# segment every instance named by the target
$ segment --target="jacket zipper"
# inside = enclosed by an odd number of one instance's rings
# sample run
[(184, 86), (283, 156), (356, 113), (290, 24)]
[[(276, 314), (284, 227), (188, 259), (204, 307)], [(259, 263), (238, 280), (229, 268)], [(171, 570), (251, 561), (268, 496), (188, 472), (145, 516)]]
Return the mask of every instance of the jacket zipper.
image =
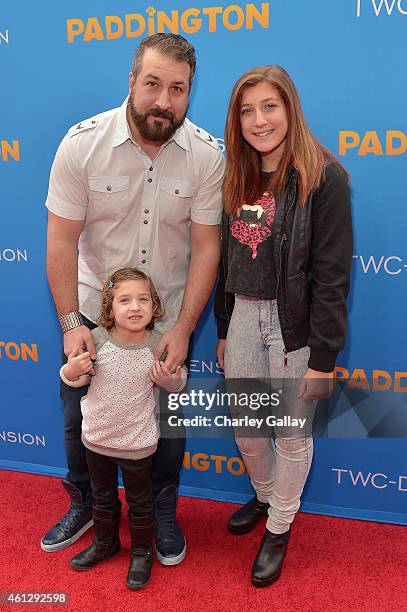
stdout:
[[(287, 235), (284, 231), (280, 244), (280, 261), (279, 272), (277, 280), (277, 287), (276, 291), (277, 303), (278, 308), (278, 292), (280, 280), (281, 273), (282, 257), (282, 249), (283, 245), (287, 240)], [(283, 363), (284, 367), (288, 367), (288, 351), (286, 350), (284, 337), (283, 340), (284, 345), (283, 348), (284, 358)], [(283, 221), (285, 227), (285, 222), (286, 218), (295, 204), (295, 198), (292, 199), (286, 212)], [(282, 334), (283, 337), (283, 331)], [(280, 314), (279, 317), (280, 319)], [(281, 328), (281, 323), (280, 326)]]
[[(279, 287), (281, 274), (282, 252), (283, 243), (287, 241), (287, 237), (286, 233), (284, 233), (280, 242), (280, 256), (279, 254), (280, 262), (279, 271), (277, 279), (276, 295), (277, 301), (277, 308), (279, 312), (278, 293)], [(284, 346), (283, 344), (284, 359), (283, 363), (284, 367), (287, 367), (288, 363), (288, 355), (287, 351), (285, 347), (285, 342), (283, 337), (283, 340)], [(279, 315), (279, 319), (281, 320), (280, 313)], [(281, 328), (281, 324), (280, 322), (280, 326)], [(283, 336), (283, 332), (282, 335)]]

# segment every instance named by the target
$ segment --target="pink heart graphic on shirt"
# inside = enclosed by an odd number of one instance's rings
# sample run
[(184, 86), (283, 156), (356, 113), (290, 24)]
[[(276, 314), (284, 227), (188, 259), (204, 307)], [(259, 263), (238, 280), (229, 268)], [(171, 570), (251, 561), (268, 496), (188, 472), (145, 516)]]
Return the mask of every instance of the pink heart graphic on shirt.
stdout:
[(252, 205), (244, 205), (241, 210), (238, 217), (234, 218), (231, 225), (231, 230), (232, 236), (242, 244), (249, 246), (252, 252), (252, 259), (256, 259), (258, 245), (268, 239), (272, 235), (271, 226), (274, 218), (275, 210), (275, 200), (272, 193), (266, 192)]
[(258, 245), (266, 240), (272, 233), (270, 228), (266, 226), (261, 227), (261, 224), (252, 224), (246, 221), (239, 219), (232, 223), (231, 231), (233, 236), (242, 244), (244, 244), (250, 247), (252, 251), (252, 259), (257, 258), (257, 249)]

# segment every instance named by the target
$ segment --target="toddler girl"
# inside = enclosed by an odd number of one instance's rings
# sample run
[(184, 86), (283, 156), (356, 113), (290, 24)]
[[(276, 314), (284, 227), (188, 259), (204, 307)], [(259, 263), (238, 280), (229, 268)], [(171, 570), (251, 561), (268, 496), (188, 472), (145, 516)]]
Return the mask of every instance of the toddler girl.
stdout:
[(171, 375), (163, 361), (155, 361), (153, 354), (161, 336), (153, 330), (154, 319), (164, 314), (161, 304), (151, 280), (142, 272), (134, 268), (125, 268), (117, 271), (108, 278), (102, 289), (102, 311), (98, 321), (100, 326), (92, 331), (97, 354), (96, 364), (91, 361), (89, 352), (71, 354), (66, 365), (61, 368), (61, 377), (68, 386), (79, 387), (91, 383), (87, 395), (82, 398), (82, 439), (86, 449), (93, 499), (93, 514), (95, 533), (92, 544), (71, 560), (71, 566), (76, 570), (86, 570), (120, 551), (119, 527), (121, 508), (117, 487), (118, 467), (121, 467), (128, 511), (131, 540), (131, 559), (126, 584), (130, 589), (141, 589), (149, 579), (153, 562), (152, 541), (154, 518), (154, 501), (151, 483), (151, 466), (159, 435), (157, 423), (159, 385), (171, 393), (180, 390), (186, 383), (186, 371), (180, 367)]

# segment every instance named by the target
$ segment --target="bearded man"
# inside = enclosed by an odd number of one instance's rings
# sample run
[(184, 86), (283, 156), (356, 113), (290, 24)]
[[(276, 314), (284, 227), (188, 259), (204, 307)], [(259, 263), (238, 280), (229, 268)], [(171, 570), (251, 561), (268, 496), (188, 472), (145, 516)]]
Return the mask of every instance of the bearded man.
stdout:
[[(156, 34), (143, 40), (136, 51), (129, 82), (129, 94), (122, 106), (82, 121), (71, 127), (59, 146), (52, 168), (46, 205), (48, 209), (47, 275), (63, 333), (63, 362), (74, 351), (89, 350), (92, 359), (96, 356), (90, 329), (95, 327), (100, 311), (100, 293), (106, 277), (119, 268), (136, 267), (151, 277), (165, 309), (165, 315), (157, 321), (156, 328), (163, 336), (156, 350), (156, 359), (166, 352), (166, 362), (171, 372), (186, 359), (191, 335), (216, 281), (220, 252), (221, 185), (224, 169), (224, 161), (215, 138), (186, 119), (190, 91), (195, 71), (195, 50), (184, 37), (173, 34)], [(64, 402), (64, 427), (68, 472), (62, 483), (70, 498), (70, 509), (47, 533), (41, 541), (41, 549), (51, 552), (68, 547), (92, 526), (92, 498), (84, 446), (81, 440), (81, 399), (87, 388), (74, 389), (61, 382), (61, 396)], [(176, 519), (177, 493), (185, 446), (185, 436), (161, 439), (154, 457), (152, 477), (155, 500), (157, 557), (164, 565), (175, 565), (185, 559), (186, 540)]]

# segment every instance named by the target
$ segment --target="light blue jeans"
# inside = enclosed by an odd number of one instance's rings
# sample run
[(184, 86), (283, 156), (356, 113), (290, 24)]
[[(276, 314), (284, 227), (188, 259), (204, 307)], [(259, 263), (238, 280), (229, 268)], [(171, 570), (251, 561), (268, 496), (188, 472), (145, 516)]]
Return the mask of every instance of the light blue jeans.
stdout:
[(254, 489), (259, 500), (270, 504), (269, 514), (266, 527), (271, 533), (280, 534), (288, 530), (300, 505), (300, 498), (311, 466), (313, 450), (312, 425), (316, 405), (315, 401), (305, 401), (297, 397), (299, 386), (308, 366), (309, 348), (305, 347), (285, 355), (276, 301), (236, 295), (235, 304), (227, 335), (224, 362), (226, 379), (268, 379), (283, 386), (285, 380), (288, 388), (283, 390), (284, 400), (282, 410), (288, 417), (306, 419), (306, 427), (278, 426), (274, 428), (275, 440), (270, 434), (266, 437), (241, 437), (241, 430), (235, 430), (236, 440)]

